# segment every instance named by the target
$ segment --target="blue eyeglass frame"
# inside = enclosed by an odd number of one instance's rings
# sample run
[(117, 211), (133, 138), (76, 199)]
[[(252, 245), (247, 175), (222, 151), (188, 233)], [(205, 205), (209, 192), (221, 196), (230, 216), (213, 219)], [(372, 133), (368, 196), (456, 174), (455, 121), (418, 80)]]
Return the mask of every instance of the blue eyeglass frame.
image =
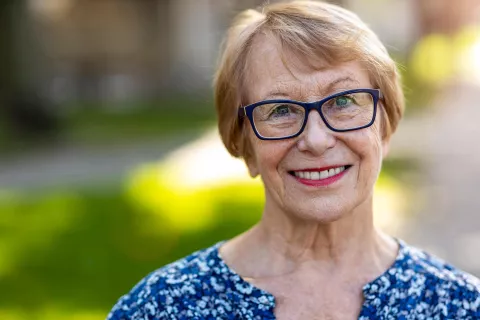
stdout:
[[(339, 92), (328, 96), (319, 101), (311, 102), (301, 102), (293, 100), (278, 99), (261, 101), (242, 107), (238, 108), (238, 116), (241, 121), (246, 116), (249, 120), (255, 135), (262, 140), (280, 140), (292, 138), (299, 136), (303, 132), (307, 122), (310, 111), (315, 110), (319, 113), (326, 126), (331, 130), (335, 132), (345, 132), (363, 129), (371, 126), (375, 122), (377, 110), (378, 101), (384, 97), (379, 89), (372, 89), (362, 88), (360, 89), (355, 89)], [(253, 112), (254, 108), (260, 105), (268, 104), (271, 103), (292, 103), (300, 106), (305, 109), (305, 116), (303, 124), (297, 133), (292, 135), (278, 138), (270, 138), (261, 136), (255, 127), (253, 117)], [(372, 96), (374, 105), (372, 120), (367, 124), (363, 126), (347, 129), (335, 129), (329, 124), (324, 115), (321, 108), (325, 102), (333, 98), (352, 93), (368, 93)]]

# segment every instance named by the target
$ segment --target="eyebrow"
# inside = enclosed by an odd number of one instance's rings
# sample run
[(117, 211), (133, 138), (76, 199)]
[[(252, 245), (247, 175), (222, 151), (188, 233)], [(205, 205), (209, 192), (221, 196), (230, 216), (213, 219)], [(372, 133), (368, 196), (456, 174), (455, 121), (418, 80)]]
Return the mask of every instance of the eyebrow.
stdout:
[[(354, 78), (350, 76), (346, 76), (335, 79), (326, 86), (326, 88), (325, 92), (331, 92), (338, 84), (345, 83), (350, 83), (354, 84), (359, 85), (359, 81)], [(263, 100), (270, 99), (277, 97), (289, 98), (290, 96), (289, 94), (283, 91), (273, 90), (275, 91), (268, 92), (265, 96)]]
[(327, 92), (332, 90), (335, 86), (341, 83), (352, 83), (358, 85), (360, 84), (358, 80), (349, 76), (345, 76), (345, 77), (338, 78), (335, 80), (329, 83), (329, 84), (327, 87)]

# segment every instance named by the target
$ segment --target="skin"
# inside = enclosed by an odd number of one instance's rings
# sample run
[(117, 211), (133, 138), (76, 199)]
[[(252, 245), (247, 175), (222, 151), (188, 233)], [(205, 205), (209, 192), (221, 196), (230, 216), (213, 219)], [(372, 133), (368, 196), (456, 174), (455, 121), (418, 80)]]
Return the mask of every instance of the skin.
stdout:
[[(398, 243), (375, 228), (373, 223), (372, 200), (373, 188), (388, 150), (388, 140), (382, 138), (379, 118), (370, 128), (349, 132), (339, 133), (328, 130), (317, 111), (311, 111), (304, 132), (296, 138), (276, 141), (260, 141), (248, 126), (253, 155), (246, 163), (252, 176), (260, 175), (265, 187), (265, 207), (261, 221), (251, 229), (223, 245), (219, 252), (227, 264), (247, 281), (272, 294), (276, 299), (275, 315), (279, 319), (357, 319), (363, 303), (362, 287), (376, 278), (391, 266), (398, 252)], [(289, 51), (280, 52), (275, 38), (265, 35), (255, 39), (251, 56), (248, 61), (246, 91), (249, 103), (270, 99), (290, 99), (300, 101), (316, 101), (336, 92), (358, 88), (373, 88), (367, 72), (358, 61), (328, 66), (320, 60), (315, 62), (315, 68)], [(322, 187), (305, 186), (296, 180), (289, 172), (297, 170), (347, 164), (352, 166), (341, 179), (330, 185)], [(288, 67), (283, 64), (282, 59), (289, 62)]]

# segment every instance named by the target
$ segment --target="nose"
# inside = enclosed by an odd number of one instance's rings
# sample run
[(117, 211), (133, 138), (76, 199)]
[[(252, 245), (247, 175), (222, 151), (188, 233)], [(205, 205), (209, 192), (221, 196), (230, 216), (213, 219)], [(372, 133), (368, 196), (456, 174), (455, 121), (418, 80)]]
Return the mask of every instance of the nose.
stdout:
[(305, 152), (309, 152), (317, 156), (321, 155), (327, 150), (331, 148), (335, 145), (336, 139), (333, 132), (326, 126), (318, 111), (312, 110), (309, 114), (307, 120), (306, 126), (300, 137), (298, 141), (298, 146), (299, 150)]

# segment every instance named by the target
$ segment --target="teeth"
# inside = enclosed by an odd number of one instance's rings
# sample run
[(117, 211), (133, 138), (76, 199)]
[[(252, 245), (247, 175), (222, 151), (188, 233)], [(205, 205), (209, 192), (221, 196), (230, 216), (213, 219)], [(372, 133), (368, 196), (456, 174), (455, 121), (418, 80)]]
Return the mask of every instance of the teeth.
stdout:
[(294, 172), (295, 176), (304, 179), (315, 180), (319, 180), (328, 178), (338, 174), (346, 169), (344, 165), (341, 167), (333, 168), (328, 170), (324, 170), (319, 172), (317, 171), (307, 172), (309, 171), (304, 171)]
[(320, 174), (320, 179), (323, 179), (328, 178), (329, 174), (329, 171), (327, 170), (323, 171), (321, 171)]

